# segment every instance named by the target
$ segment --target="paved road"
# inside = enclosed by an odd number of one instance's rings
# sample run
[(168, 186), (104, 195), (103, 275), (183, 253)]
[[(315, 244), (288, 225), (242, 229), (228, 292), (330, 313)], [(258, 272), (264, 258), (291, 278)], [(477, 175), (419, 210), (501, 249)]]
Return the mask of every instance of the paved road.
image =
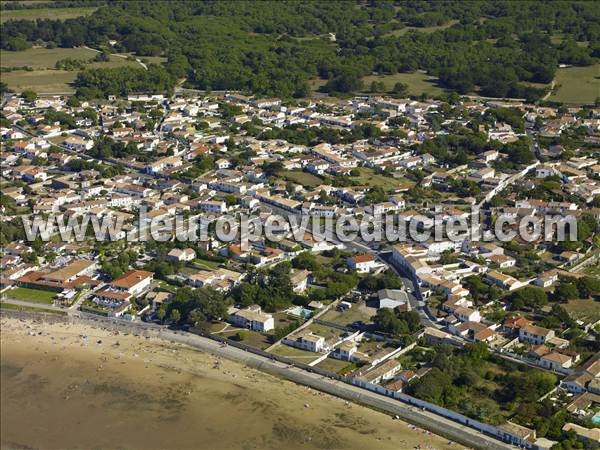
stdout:
[(401, 279), (407, 290), (407, 294), (411, 308), (419, 313), (422, 325), (426, 327), (434, 327), (439, 328), (440, 326), (432, 315), (426, 305), (425, 301), (419, 299), (413, 294), (420, 288), (415, 285), (414, 281), (399, 270), (391, 260), (392, 252), (383, 252), (378, 254), (378, 257), (387, 264)]

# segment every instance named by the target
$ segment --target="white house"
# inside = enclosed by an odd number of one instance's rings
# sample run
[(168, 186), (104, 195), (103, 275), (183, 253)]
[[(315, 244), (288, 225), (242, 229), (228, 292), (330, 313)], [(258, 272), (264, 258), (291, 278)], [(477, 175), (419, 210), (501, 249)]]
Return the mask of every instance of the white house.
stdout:
[(369, 254), (362, 254), (360, 255), (356, 255), (347, 259), (347, 264), (350, 270), (355, 270), (360, 273), (365, 273), (369, 272), (377, 267), (376, 261), (373, 255)]
[(410, 307), (407, 295), (404, 291), (398, 290), (386, 289), (382, 289), (378, 291), (378, 308), (394, 308), (398, 307), (405, 304), (408, 311)]
[(198, 203), (198, 208), (206, 212), (215, 213), (223, 213), (227, 211), (227, 207), (225, 202), (223, 201), (210, 200), (206, 200)]
[(540, 345), (545, 343), (549, 339), (553, 338), (555, 335), (554, 331), (541, 327), (533, 325), (527, 325), (519, 329), (519, 341), (524, 342), (530, 343), (536, 345)]
[(194, 259), (196, 255), (195, 251), (190, 248), (183, 249), (174, 248), (166, 255), (169, 259), (175, 262), (179, 262), (190, 261)]
[(289, 338), (285, 338), (283, 342), (285, 344), (302, 349), (317, 353), (323, 351), (325, 347), (325, 338), (312, 333), (310, 330), (303, 330), (303, 331)]
[(562, 368), (570, 368), (573, 363), (572, 357), (567, 355), (556, 352), (551, 352), (539, 358), (539, 364), (543, 367), (553, 370), (559, 370)]
[(275, 328), (274, 323), (274, 319), (271, 314), (263, 313), (259, 305), (253, 305), (243, 309), (238, 310), (229, 316), (230, 322), (237, 326), (261, 332), (266, 332)]
[(63, 141), (64, 146), (71, 150), (78, 151), (85, 151), (91, 149), (94, 145), (93, 139), (88, 140), (78, 137), (74, 136), (70, 136)]

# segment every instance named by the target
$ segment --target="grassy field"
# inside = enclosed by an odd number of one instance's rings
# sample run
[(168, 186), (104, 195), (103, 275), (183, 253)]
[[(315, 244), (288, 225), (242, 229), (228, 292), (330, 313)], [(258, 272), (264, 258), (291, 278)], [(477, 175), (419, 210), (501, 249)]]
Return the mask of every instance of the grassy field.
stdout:
[(14, 67), (29, 66), (35, 69), (47, 68), (54, 69), (56, 62), (62, 59), (68, 58), (79, 59), (90, 59), (96, 56), (97, 52), (84, 48), (59, 48), (49, 49), (37, 47), (21, 51), (12, 51), (0, 50), (0, 65), (3, 67)]
[(549, 97), (549, 100), (575, 104), (594, 103), (595, 99), (600, 97), (600, 63), (595, 65), (584, 67), (578, 67), (558, 68), (556, 72), (555, 81), (557, 87), (556, 92)]
[(98, 8), (94, 7), (80, 7), (76, 8), (43, 8), (14, 10), (1, 10), (0, 21), (3, 23), (9, 20), (30, 20), (43, 19), (64, 20), (92, 14)]
[(53, 300), (56, 296), (56, 293), (54, 292), (44, 290), (27, 288), (21, 287), (17, 287), (17, 288), (10, 290), (3, 294), (6, 298), (37, 303), (52, 304)]
[(225, 331), (219, 334), (224, 337), (235, 340), (237, 340), (238, 334), (243, 338), (239, 341), (244, 344), (252, 347), (261, 349), (265, 349), (271, 345), (271, 342), (267, 334), (256, 331), (234, 327), (232, 326)]
[(600, 265), (589, 265), (584, 271), (585, 274), (587, 275), (591, 275), (600, 277)]
[(221, 265), (217, 262), (208, 260), (196, 257), (191, 264), (198, 269), (205, 270), (214, 270), (216, 269)]
[(387, 91), (391, 90), (396, 82), (400, 82), (408, 85), (408, 94), (413, 95), (420, 95), (424, 93), (430, 96), (442, 95), (445, 91), (437, 85), (437, 78), (420, 71), (412, 73), (400, 73), (389, 75), (370, 75), (362, 78), (365, 85), (365, 89), (368, 90), (373, 81), (383, 82)]
[(316, 359), (321, 355), (319, 354), (307, 351), (283, 344), (280, 344), (270, 351), (272, 353), (281, 356), (287, 357), (294, 360), (307, 364)]
[[(2, 74), (2, 81), (8, 84), (9, 88), (18, 91), (29, 89), (42, 93), (65, 92), (73, 92), (74, 88), (70, 84), (74, 81), (77, 75), (78, 71), (67, 71), (54, 69), (56, 62), (62, 59), (69, 58), (90, 60), (96, 56), (97, 52), (83, 48), (57, 48), (53, 49), (37, 48), (32, 48), (23, 51), (13, 52), (4, 50), (0, 51), (0, 63), (2, 67), (15, 67), (30, 66), (36, 70), (30, 71), (18, 70)], [(109, 62), (92, 62), (86, 65), (86, 68), (109, 68), (126, 66), (141, 67), (138, 63), (111, 54)]]
[(374, 172), (371, 168), (363, 167), (358, 169), (361, 171), (360, 176), (350, 178), (362, 185), (367, 185), (371, 187), (379, 186), (386, 190), (393, 189), (406, 189), (411, 187), (414, 183), (404, 179), (398, 179)]
[(581, 320), (592, 323), (600, 320), (600, 301), (595, 301), (592, 299), (578, 299), (574, 300), (570, 300), (566, 305), (562, 305), (573, 318), (577, 320)]
[(309, 188), (313, 188), (319, 185), (323, 184), (323, 180), (320, 178), (312, 174), (298, 170), (293, 171), (283, 171), (278, 173), (279, 176), (285, 179)]
[(39, 312), (55, 314), (61, 315), (65, 315), (68, 313), (65, 311), (53, 310), (49, 309), (32, 307), (18, 305), (2, 302), (0, 302), (0, 309), (20, 311), (31, 312)]
[(385, 36), (401, 36), (411, 31), (414, 31), (426, 33), (431, 33), (435, 31), (442, 30), (450, 27), (454, 25), (460, 21), (456, 20), (452, 20), (443, 25), (427, 27), (416, 27), (408, 26), (385, 34)]
[(344, 332), (336, 328), (330, 327), (316, 323), (312, 323), (308, 328), (310, 330), (315, 334), (319, 336), (324, 337), (326, 341), (336, 341)]
[(352, 364), (347, 361), (336, 359), (329, 357), (320, 362), (315, 367), (337, 373), (344, 371), (345, 368), (352, 365)]
[(348, 310), (342, 312), (334, 309), (329, 310), (325, 315), (321, 317), (322, 320), (345, 326), (348, 326), (356, 321), (361, 321), (365, 323), (371, 323), (371, 317), (377, 312), (372, 308), (368, 308), (362, 303), (360, 304), (355, 304)]
[(45, 70), (37, 70), (32, 72), (22, 71), (16, 71), (2, 74), (2, 81), (6, 83), (10, 89), (19, 92), (29, 89), (39, 93), (65, 93), (74, 92), (73, 87), (69, 85), (76, 79), (77, 72), (71, 71)]

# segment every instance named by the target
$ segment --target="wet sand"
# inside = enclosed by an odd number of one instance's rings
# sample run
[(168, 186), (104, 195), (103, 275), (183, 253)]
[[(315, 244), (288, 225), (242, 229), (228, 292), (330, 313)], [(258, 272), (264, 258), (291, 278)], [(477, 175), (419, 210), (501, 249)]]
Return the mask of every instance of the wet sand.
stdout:
[(1, 321), (1, 448), (72, 449), (247, 449), (408, 449), (417, 447), (436, 449), (457, 449), (461, 446), (380, 413), (211, 355), (159, 340), (119, 334), (99, 328), (62, 323), (50, 324), (3, 317)]

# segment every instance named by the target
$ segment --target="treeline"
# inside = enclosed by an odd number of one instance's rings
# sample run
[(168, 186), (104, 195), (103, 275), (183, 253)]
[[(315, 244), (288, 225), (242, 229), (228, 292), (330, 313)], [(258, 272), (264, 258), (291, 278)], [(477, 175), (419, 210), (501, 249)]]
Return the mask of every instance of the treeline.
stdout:
[[(466, 344), (463, 349), (457, 350), (447, 347), (437, 347), (429, 362), (432, 369), (429, 373), (408, 387), (407, 393), (481, 421), (495, 425), (505, 422), (505, 416), (517, 410), (523, 413), (521, 419), (526, 421), (524, 412), (533, 408), (540, 397), (553, 389), (557, 380), (556, 375), (527, 367), (518, 367), (490, 354), (484, 342)], [(489, 369), (491, 364), (497, 366), (497, 371)], [(560, 429), (555, 431), (560, 435)]]
[(122, 67), (120, 68), (107, 68), (87, 70), (79, 73), (74, 83), (77, 89), (76, 96), (80, 99), (89, 99), (106, 97), (110, 95), (125, 96), (131, 93), (142, 92), (164, 92), (171, 93), (175, 82), (174, 78), (169, 73), (165, 68), (160, 66), (150, 64), (147, 69), (141, 68)]
[(69, 1), (61, 1), (39, 2), (29, 2), (7, 1), (2, 3), (0, 10), (13, 10), (36, 9), (61, 8), (69, 8), (86, 7), (101, 6), (106, 4), (106, 1), (86, 0), (73, 0)]
[[(515, 96), (535, 100), (545, 92), (529, 83), (550, 83), (559, 64), (590, 65), (600, 56), (600, 5), (596, 2), (543, 2), (509, 1), (435, 2), (416, 1), (398, 2), (306, 2), (268, 1), (256, 3), (227, 1), (211, 2), (184, 2), (120, 2), (101, 7), (93, 15), (64, 21), (7, 21), (3, 27), (2, 48), (17, 48), (40, 39), (64, 47), (84, 45), (106, 47), (109, 40), (116, 40), (115, 50), (135, 53), (140, 56), (167, 56), (166, 69), (173, 78), (186, 78), (188, 85), (203, 89), (231, 89), (285, 97), (304, 97), (311, 91), (309, 80), (319, 78), (328, 80), (323, 89), (329, 92), (353, 92), (362, 88), (362, 77), (373, 73), (386, 74), (424, 70), (440, 79), (443, 86), (461, 93), (475, 92), (494, 97)], [(426, 33), (411, 31), (403, 34), (394, 32), (408, 25), (415, 27), (453, 25)], [(552, 37), (560, 37), (562, 41), (554, 44)]]

